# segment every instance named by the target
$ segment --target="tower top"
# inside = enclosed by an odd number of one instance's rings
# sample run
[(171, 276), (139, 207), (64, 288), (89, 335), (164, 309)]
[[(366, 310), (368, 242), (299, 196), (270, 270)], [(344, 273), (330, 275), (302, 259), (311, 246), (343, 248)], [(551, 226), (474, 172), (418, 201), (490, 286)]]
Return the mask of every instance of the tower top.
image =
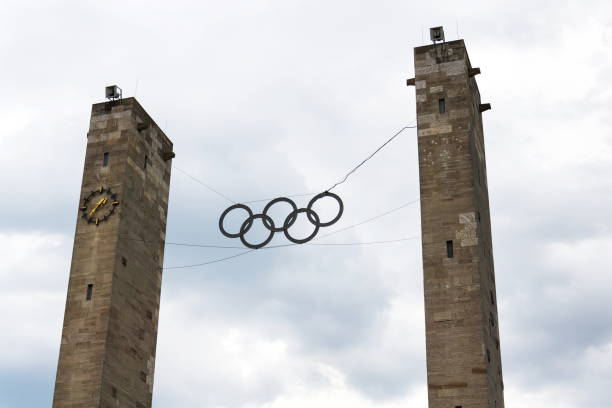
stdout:
[[(130, 111), (133, 116), (136, 123), (136, 128), (139, 133), (151, 128), (159, 135), (159, 139), (162, 144), (162, 148), (164, 152), (172, 152), (172, 142), (164, 132), (134, 97), (128, 97), (120, 99), (97, 103), (92, 105), (92, 118), (103, 117), (103, 119), (94, 119), (97, 120), (106, 120), (106, 116), (110, 114), (117, 114), (120, 112)], [(93, 133), (91, 129), (89, 134)], [(102, 133), (102, 130), (97, 131)]]
[(449, 42), (436, 43), (414, 47), (415, 56), (419, 54), (435, 51), (441, 56), (445, 54), (452, 54), (458, 52), (462, 53), (467, 54), (467, 49), (465, 43), (463, 39), (456, 39), (458, 40), (447, 41)]

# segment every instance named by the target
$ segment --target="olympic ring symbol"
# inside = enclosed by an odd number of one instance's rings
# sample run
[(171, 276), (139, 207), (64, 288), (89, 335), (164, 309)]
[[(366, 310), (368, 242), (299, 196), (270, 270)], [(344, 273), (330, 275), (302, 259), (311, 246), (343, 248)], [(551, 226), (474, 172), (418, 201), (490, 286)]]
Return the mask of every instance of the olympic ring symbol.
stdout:
[[(326, 191), (314, 196), (309, 202), (306, 208), (298, 208), (294, 201), (286, 197), (281, 197), (271, 200), (264, 208), (262, 213), (256, 215), (246, 204), (235, 204), (227, 208), (221, 215), (219, 221), (219, 228), (222, 234), (229, 238), (239, 238), (244, 246), (253, 249), (258, 249), (263, 247), (271, 241), (275, 233), (282, 232), (289, 241), (295, 244), (302, 244), (310, 241), (316, 236), (320, 228), (330, 226), (337, 222), (341, 218), (344, 208), (343, 203), (339, 196), (330, 192)], [(312, 208), (317, 200), (325, 197), (330, 197), (336, 200), (339, 206), (338, 214), (331, 221), (321, 222), (319, 215)], [(305, 238), (299, 239), (290, 235), (289, 230), (296, 222), (299, 214), (305, 213), (309, 222), (314, 225), (314, 229), (312, 233)], [(241, 209), (247, 212), (249, 216), (242, 222), (238, 233), (229, 233), (224, 227), (224, 219), (232, 210)], [(265, 240), (257, 244), (252, 244), (247, 241), (245, 237), (246, 233), (250, 230), (253, 225), (254, 221), (260, 219), (262, 223), (269, 233)], [(292, 211), (288, 214), (281, 226), (277, 227), (273, 220), (268, 214), (271, 207), (280, 202), (288, 203), (292, 207)]]

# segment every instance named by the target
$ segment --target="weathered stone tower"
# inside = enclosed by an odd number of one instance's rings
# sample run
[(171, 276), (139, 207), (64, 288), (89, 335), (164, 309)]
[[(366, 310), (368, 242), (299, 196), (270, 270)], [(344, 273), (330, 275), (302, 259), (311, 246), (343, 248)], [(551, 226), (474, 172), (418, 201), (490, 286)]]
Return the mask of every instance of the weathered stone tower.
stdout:
[(93, 105), (86, 153), (70, 275), (53, 404), (57, 408), (129, 407), (142, 408), (151, 406), (162, 271), (172, 152), (172, 143), (133, 97)]
[(407, 81), (416, 87), (424, 280), (428, 395), (430, 408), (504, 408), (502, 375), (486, 169), (481, 112), (490, 108), (489, 104), (481, 104), (479, 91), (474, 77), (480, 70), (471, 66), (463, 40), (414, 48), (415, 78)]

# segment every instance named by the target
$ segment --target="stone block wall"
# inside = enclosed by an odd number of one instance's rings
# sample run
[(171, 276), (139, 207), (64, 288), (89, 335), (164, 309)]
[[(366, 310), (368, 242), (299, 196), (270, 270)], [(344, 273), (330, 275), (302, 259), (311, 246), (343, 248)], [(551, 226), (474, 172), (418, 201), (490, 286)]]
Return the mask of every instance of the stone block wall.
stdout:
[(88, 137), (79, 208), (83, 206), (83, 199), (96, 189), (111, 189), (116, 195), (117, 204), (114, 213), (98, 224), (89, 222), (79, 210), (75, 237), (53, 404), (54, 408), (91, 407), (119, 407), (142, 408), (151, 406), (164, 247), (170, 180), (172, 143), (133, 97), (93, 105)]
[(464, 42), (460, 40), (415, 48), (415, 75), (414, 84), (416, 88), (424, 279), (429, 408), (504, 408), (503, 391), (489, 209), (480, 96)]

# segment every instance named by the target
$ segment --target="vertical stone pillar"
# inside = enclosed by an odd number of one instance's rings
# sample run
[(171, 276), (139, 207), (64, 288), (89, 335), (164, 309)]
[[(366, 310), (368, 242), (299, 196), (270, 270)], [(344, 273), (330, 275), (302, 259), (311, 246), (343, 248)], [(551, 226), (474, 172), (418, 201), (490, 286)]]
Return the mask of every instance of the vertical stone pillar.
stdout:
[(416, 89), (420, 183), (425, 305), (428, 395), (430, 408), (504, 408), (499, 336), (484, 144), (481, 112), (491, 106), (481, 104), (479, 91), (474, 76), (479, 70), (471, 67), (466, 48), (462, 40), (414, 48), (415, 78), (409, 81)]
[(133, 97), (93, 105), (89, 130), (75, 236), (53, 403), (55, 408), (70, 407), (151, 407), (162, 271), (172, 154), (172, 143)]

